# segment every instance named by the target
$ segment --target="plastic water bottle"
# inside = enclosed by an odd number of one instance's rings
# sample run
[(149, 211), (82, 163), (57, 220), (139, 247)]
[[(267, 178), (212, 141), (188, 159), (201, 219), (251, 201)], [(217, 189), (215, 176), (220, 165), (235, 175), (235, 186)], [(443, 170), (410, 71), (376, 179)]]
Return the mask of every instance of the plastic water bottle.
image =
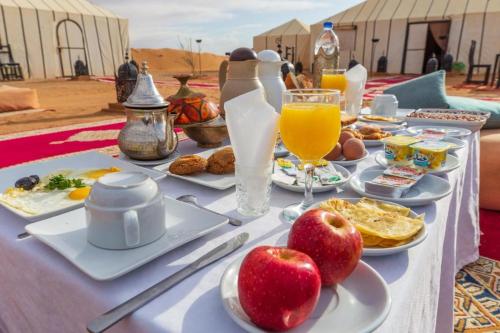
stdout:
[(320, 87), (322, 69), (338, 69), (339, 67), (340, 46), (338, 38), (333, 29), (333, 22), (325, 22), (323, 25), (323, 32), (317, 39), (315, 43), (313, 69), (313, 79), (314, 87)]

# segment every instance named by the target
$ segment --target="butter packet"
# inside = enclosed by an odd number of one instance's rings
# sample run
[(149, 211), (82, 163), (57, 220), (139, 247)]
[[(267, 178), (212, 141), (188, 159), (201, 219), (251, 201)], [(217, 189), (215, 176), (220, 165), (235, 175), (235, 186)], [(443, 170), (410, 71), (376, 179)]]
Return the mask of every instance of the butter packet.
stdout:
[(321, 184), (324, 185), (334, 185), (344, 180), (342, 176), (335, 168), (332, 164), (330, 164), (323, 168), (317, 168), (315, 169), (315, 173), (319, 178)]

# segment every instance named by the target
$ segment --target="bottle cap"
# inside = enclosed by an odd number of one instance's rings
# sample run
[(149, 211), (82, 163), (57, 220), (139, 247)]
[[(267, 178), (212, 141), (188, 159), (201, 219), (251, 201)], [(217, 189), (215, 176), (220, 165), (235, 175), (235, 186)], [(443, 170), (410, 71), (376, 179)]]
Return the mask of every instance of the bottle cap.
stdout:
[(333, 23), (331, 22), (324, 22), (323, 27), (325, 29), (333, 29)]

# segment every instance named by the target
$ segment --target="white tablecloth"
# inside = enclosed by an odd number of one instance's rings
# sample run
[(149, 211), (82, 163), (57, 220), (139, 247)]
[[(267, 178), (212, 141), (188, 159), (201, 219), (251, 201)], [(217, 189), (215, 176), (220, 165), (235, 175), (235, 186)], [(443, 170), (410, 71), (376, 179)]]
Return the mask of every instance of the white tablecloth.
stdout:
[[(285, 245), (289, 226), (281, 222), (278, 215), (285, 205), (302, 200), (300, 194), (288, 192), (275, 187), (272, 192), (271, 213), (256, 219), (246, 219), (242, 227), (226, 226), (202, 238), (185, 245), (114, 281), (98, 282), (86, 276), (57, 253), (35, 239), (16, 240), (16, 235), (23, 231), (24, 221), (0, 207), (0, 332), (82, 333), (91, 319), (131, 297), (179, 269), (217, 245), (244, 231), (250, 232), (250, 239), (242, 249), (190, 277), (112, 328), (110, 332), (236, 332), (242, 331), (225, 312), (219, 297), (219, 281), (226, 265), (256, 246), (264, 244)], [(388, 283), (393, 302), (389, 317), (376, 332), (452, 332), (454, 274), (464, 265), (477, 259), (479, 234), (478, 219), (478, 166), (479, 156), (478, 133), (468, 138), (469, 145), (457, 153), (462, 164), (460, 168), (445, 176), (453, 186), (453, 194), (430, 205), (414, 209), (419, 213), (425, 212), (429, 235), (423, 244), (393, 256), (362, 258), (377, 270)], [(173, 197), (189, 193), (197, 194), (202, 205), (236, 217), (234, 189), (223, 191), (213, 190), (171, 178), (160, 181), (162, 191)], [(187, 140), (180, 145), (181, 153), (197, 152), (195, 144)], [(356, 168), (349, 168), (353, 173), (376, 163), (371, 156)], [(338, 196), (347, 197), (357, 196), (348, 188)], [(316, 200), (327, 199), (331, 194), (316, 195)]]

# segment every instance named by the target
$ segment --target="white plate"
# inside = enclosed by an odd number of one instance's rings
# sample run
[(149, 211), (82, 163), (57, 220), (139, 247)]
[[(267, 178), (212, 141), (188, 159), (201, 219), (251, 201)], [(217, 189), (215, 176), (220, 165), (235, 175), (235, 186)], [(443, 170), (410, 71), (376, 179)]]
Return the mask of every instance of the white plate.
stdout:
[(405, 122), (405, 120), (404, 118), (396, 117), (392, 117), (396, 119), (393, 121), (372, 120), (366, 118), (366, 115), (362, 115), (357, 118), (362, 121), (367, 122), (379, 124), (401, 124)]
[[(348, 170), (343, 167), (339, 165), (333, 165), (337, 172), (341, 174), (344, 179), (340, 182), (336, 184), (319, 186), (315, 185), (312, 189), (313, 193), (319, 193), (331, 191), (337, 188), (342, 186), (348, 182), (351, 176), (351, 174)], [(279, 187), (287, 190), (295, 192), (304, 193), (305, 187), (297, 185), (289, 185), (285, 183), (273, 179), (273, 183)]]
[(365, 147), (374, 147), (383, 145), (383, 141), (381, 140), (363, 140)]
[(425, 125), (427, 126), (414, 126), (407, 128), (407, 132), (413, 135), (417, 135), (421, 133), (424, 129), (428, 129), (433, 130), (442, 131), (446, 132), (446, 136), (449, 137), (453, 137), (458, 138), (465, 137), (471, 134), (472, 133), (469, 129), (456, 127)]
[(120, 152), (119, 157), (119, 159), (123, 160), (130, 163), (141, 166), (154, 166), (167, 163), (167, 162), (175, 160), (176, 158), (180, 156), (179, 152), (175, 151), (172, 153), (167, 157), (163, 159), (157, 160), (139, 160), (133, 159), (124, 154), (124, 153)]
[(87, 242), (86, 235), (86, 224), (85, 209), (83, 208), (25, 226), (26, 231), (59, 253), (86, 274), (96, 280), (111, 280), (123, 275), (168, 252), (190, 241), (200, 237), (226, 224), (228, 220), (216, 214), (202, 210), (191, 205), (165, 196), (166, 226), (166, 234), (159, 239), (147, 245), (132, 249), (124, 250), (108, 250), (96, 247)]
[[(163, 179), (166, 175), (155, 170), (143, 168), (110, 156), (100, 153), (94, 151), (63, 157), (6, 168), (0, 170), (0, 193), (2, 193), (9, 187), (13, 187), (15, 183), (19, 178), (35, 174), (41, 177), (45, 176), (59, 170), (73, 169), (75, 170), (90, 169), (109, 168), (113, 166), (121, 168), (122, 171), (137, 171), (145, 174), (156, 180)], [(0, 202), (0, 204), (17, 215), (31, 221), (35, 221), (43, 219), (83, 206), (83, 200), (77, 201), (72, 205), (62, 208), (56, 209), (42, 214), (34, 215), (30, 215)]]
[(454, 144), (457, 147), (451, 148), (450, 147), (449, 151), (453, 152), (464, 148), (466, 144), (465, 141), (462, 140), (454, 137), (446, 137), (441, 140), (442, 141)]
[[(295, 333), (303, 332), (340, 333), (354, 332), (358, 333), (372, 332), (383, 323), (389, 313), (391, 305), (391, 299), (387, 284), (377, 272), (361, 260), (351, 275), (335, 288), (322, 288), (320, 298), (315, 310), (303, 324), (286, 332)], [(247, 332), (260, 333), (266, 332), (253, 324), (240, 305), (238, 294), (238, 274), (243, 257), (241, 257), (227, 267), (221, 279), (220, 290), (223, 306), (232, 319)]]
[(365, 191), (365, 182), (375, 178), (383, 173), (384, 169), (375, 165), (366, 169), (359, 173), (354, 174), (351, 178), (350, 183), (353, 190), (359, 194), (359, 195), (381, 200), (385, 200), (403, 205), (408, 207), (413, 206), (421, 206), (429, 204), (450, 194), (452, 189), (448, 181), (437, 176), (431, 175), (425, 175), (419, 180), (417, 184), (413, 186), (407, 194), (400, 198), (393, 198), (372, 194)]
[(405, 125), (403, 124), (397, 124), (383, 123), (377, 124), (362, 122), (358, 122), (354, 124), (355, 129), (359, 130), (363, 127), (370, 125), (371, 126), (375, 126), (379, 128), (383, 131), (390, 132), (393, 134), (401, 131), (405, 129)]
[[(401, 252), (407, 249), (415, 246), (419, 244), (425, 240), (427, 236), (427, 230), (425, 222), (420, 230), (414, 237), (412, 241), (406, 244), (399, 246), (387, 248), (369, 247), (363, 247), (363, 256), (383, 256), (390, 255)], [(345, 200), (354, 204), (358, 202), (361, 198), (338, 198), (344, 200)], [(377, 200), (377, 201), (393, 205), (404, 207), (404, 206), (392, 202), (381, 200)], [(419, 215), (412, 210), (411, 209), (410, 214), (410, 218), (415, 218)], [(310, 209), (317, 208), (320, 206), (321, 202), (319, 202), (311, 207)]]
[[(439, 169), (426, 169), (427, 174), (442, 175), (456, 169), (460, 166), (460, 161), (454, 155), (448, 154), (446, 162), (444, 166)], [(385, 151), (379, 151), (375, 153), (375, 161), (381, 166), (385, 168), (389, 166), (387, 159), (385, 157)]]
[[(181, 179), (204, 186), (212, 188), (219, 190), (224, 190), (230, 188), (235, 185), (235, 175), (233, 174), (218, 175), (205, 172), (192, 175), (176, 175), (168, 171), (170, 165), (173, 161), (152, 168), (161, 172), (164, 172), (170, 176)], [(208, 150), (195, 154), (208, 159), (211, 155), (215, 152), (225, 147), (216, 148)]]
[(342, 155), (342, 159), (341, 160), (337, 160), (331, 161), (332, 163), (346, 167), (347, 166), (351, 166), (355, 165), (364, 160), (369, 156), (369, 154), (368, 150), (365, 150), (365, 154), (362, 158), (355, 160), (345, 160), (345, 159)]

